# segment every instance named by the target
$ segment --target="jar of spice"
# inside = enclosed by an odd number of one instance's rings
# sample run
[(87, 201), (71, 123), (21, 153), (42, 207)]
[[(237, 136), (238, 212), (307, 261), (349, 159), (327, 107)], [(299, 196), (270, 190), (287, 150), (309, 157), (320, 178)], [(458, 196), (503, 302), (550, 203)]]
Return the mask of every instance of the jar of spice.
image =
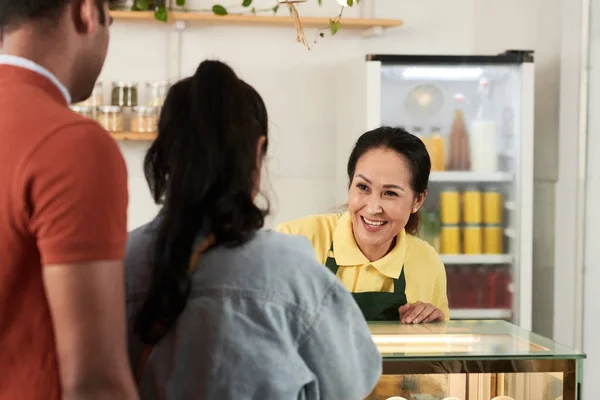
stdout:
[(92, 94), (88, 100), (90, 106), (94, 107), (96, 108), (101, 106), (104, 105), (104, 90), (103, 83), (101, 82), (97, 82), (94, 87)]
[(124, 82), (121, 81), (112, 83), (111, 100), (111, 106), (128, 107), (136, 107), (138, 104), (138, 87), (136, 83)]
[(135, 2), (134, 0), (115, 0), (111, 2), (109, 2), (109, 6), (110, 10), (132, 10), (133, 7)]
[(133, 113), (131, 119), (131, 131), (138, 133), (153, 133), (157, 131), (157, 108), (152, 106), (138, 106), (133, 108)]
[(146, 83), (146, 104), (149, 106), (158, 107), (162, 107), (171, 84), (167, 81), (153, 81)]
[(94, 117), (94, 112), (93, 114), (94, 108), (93, 107), (86, 105), (76, 104), (70, 106), (71, 110), (80, 115), (86, 118), (88, 118), (93, 119)]
[(124, 125), (124, 120), (123, 115), (122, 108), (118, 106), (102, 106), (98, 108), (98, 112), (97, 121), (109, 132), (115, 133), (123, 131)]

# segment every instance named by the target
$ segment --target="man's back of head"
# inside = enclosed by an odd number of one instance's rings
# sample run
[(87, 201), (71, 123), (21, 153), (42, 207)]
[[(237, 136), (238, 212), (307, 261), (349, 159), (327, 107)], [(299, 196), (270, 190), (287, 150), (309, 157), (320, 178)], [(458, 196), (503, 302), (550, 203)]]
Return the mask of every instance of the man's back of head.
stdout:
[(108, 11), (108, 0), (0, 0), (0, 27), (3, 33), (3, 52), (30, 60), (49, 70), (67, 87), (74, 101), (83, 100), (89, 96), (105, 61), (109, 38), (108, 27), (112, 21)]

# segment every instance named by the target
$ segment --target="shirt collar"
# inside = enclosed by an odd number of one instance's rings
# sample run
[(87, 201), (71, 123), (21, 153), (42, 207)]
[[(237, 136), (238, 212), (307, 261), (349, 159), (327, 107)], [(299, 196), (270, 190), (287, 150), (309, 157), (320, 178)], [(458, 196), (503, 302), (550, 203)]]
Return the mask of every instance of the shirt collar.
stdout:
[(55, 75), (45, 68), (30, 60), (17, 56), (4, 54), (0, 54), (0, 64), (9, 65), (23, 68), (37, 73), (45, 77), (51, 81), (60, 91), (66, 100), (67, 104), (71, 104), (72, 99), (70, 94), (66, 87), (57, 79)]
[(334, 254), (336, 262), (339, 266), (353, 266), (369, 264), (375, 268), (381, 273), (389, 278), (398, 279), (402, 270), (406, 253), (406, 233), (404, 229), (397, 235), (396, 243), (393, 249), (381, 259), (371, 262), (363, 255), (355, 241), (352, 228), (352, 222), (349, 213), (345, 212), (341, 217), (336, 227), (333, 240), (334, 246)]

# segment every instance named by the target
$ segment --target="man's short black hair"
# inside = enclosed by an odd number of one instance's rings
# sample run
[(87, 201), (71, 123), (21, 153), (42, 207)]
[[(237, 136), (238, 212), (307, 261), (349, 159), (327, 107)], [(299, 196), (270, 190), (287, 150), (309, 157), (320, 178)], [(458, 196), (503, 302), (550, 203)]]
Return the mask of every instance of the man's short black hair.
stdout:
[[(24, 22), (36, 19), (56, 20), (65, 7), (72, 1), (70, 0), (0, 0), (0, 27), (5, 27), (13, 25), (17, 25)], [(95, 0), (100, 11), (100, 22), (104, 24), (106, 17), (104, 14), (104, 4), (107, 0)], [(113, 0), (109, 0), (111, 4)]]

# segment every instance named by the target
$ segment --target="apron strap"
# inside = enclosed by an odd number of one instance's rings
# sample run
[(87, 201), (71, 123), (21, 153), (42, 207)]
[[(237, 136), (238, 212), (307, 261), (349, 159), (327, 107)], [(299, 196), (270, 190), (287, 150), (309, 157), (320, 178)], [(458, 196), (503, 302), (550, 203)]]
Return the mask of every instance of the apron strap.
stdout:
[[(213, 235), (208, 235), (192, 252), (188, 266), (188, 271), (189, 275), (192, 275), (198, 265), (199, 260), (201, 255), (211, 247), (215, 244), (215, 239)], [(136, 381), (138, 385), (140, 384), (144, 369), (147, 362), (152, 353), (154, 345), (145, 345), (136, 372)]]
[(330, 271), (334, 273), (334, 275), (337, 275), (338, 267), (338, 266), (335, 260), (333, 250), (333, 242), (328, 253), (328, 257), (327, 257), (325, 265)]

